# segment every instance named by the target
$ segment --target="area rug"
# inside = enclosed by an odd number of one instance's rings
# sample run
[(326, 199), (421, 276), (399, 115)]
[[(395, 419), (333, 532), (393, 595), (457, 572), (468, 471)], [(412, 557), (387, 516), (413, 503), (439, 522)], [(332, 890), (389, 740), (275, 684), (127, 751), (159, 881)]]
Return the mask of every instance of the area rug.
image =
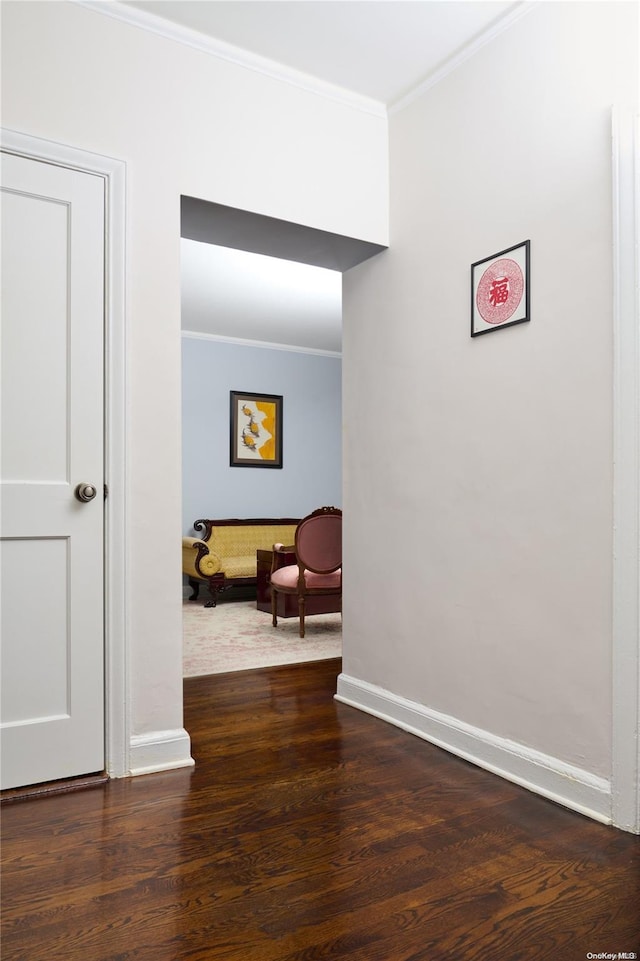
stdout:
[(213, 608), (205, 608), (202, 603), (185, 601), (183, 605), (183, 673), (185, 677), (221, 673), (339, 657), (342, 652), (342, 626), (340, 613), (309, 616), (305, 621), (305, 638), (299, 638), (299, 622), (297, 618), (279, 619), (277, 628), (272, 627), (270, 614), (256, 609), (255, 601), (226, 601)]

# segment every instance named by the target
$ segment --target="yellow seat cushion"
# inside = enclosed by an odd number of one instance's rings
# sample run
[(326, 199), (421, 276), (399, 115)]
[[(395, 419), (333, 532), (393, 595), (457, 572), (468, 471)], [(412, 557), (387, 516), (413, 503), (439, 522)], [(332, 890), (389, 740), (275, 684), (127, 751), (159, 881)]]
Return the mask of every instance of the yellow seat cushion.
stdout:
[(249, 578), (257, 576), (256, 553), (251, 554), (231, 556), (223, 558), (222, 570), (227, 578)]

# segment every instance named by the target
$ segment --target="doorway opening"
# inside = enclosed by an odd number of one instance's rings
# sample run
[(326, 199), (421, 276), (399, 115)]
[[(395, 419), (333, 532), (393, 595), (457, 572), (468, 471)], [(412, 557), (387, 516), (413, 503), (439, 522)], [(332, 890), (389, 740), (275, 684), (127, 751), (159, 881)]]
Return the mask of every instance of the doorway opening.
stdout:
[[(192, 527), (197, 519), (259, 518), (263, 519), (300, 518), (320, 506), (342, 506), (342, 429), (341, 396), (342, 272), (385, 248), (189, 197), (181, 198), (181, 229), (183, 412), (183, 536), (202, 536)], [(298, 618), (281, 618), (273, 629), (263, 586), (243, 597), (235, 589), (221, 594), (217, 608), (203, 608), (208, 598), (207, 584), (202, 584), (197, 601), (186, 600), (193, 593), (185, 576), (184, 625), (184, 668), (186, 676), (341, 656), (341, 619), (338, 612), (310, 616), (305, 639), (298, 638)], [(230, 393), (237, 390), (283, 397), (283, 456), (281, 470), (238, 469), (230, 464)]]

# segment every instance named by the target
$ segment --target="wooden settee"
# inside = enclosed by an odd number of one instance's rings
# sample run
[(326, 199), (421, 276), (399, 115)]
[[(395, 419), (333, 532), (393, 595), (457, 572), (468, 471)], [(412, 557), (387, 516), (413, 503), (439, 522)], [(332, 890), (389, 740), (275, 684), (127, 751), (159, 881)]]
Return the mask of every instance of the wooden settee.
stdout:
[(208, 584), (210, 598), (204, 606), (212, 607), (216, 605), (219, 592), (235, 586), (252, 586), (256, 584), (257, 574), (257, 550), (271, 551), (275, 543), (293, 544), (299, 519), (285, 518), (276, 519), (260, 518), (239, 519), (200, 519), (195, 521), (193, 527), (196, 532), (203, 532), (201, 537), (182, 537), (182, 569), (193, 591), (190, 600), (197, 600), (201, 582)]

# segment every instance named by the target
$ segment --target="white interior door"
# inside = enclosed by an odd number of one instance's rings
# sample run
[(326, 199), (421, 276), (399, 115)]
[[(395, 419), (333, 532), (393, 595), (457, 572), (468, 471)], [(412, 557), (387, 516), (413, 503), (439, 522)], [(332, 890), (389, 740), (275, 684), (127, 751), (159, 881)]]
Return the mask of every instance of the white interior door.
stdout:
[[(11, 788), (104, 770), (104, 605), (103, 568), (104, 546), (103, 452), (104, 206), (104, 178), (36, 160), (2, 153), (2, 242), (0, 527), (1, 646), (1, 788)], [(92, 485), (97, 495), (83, 503), (73, 493), (79, 484)]]

